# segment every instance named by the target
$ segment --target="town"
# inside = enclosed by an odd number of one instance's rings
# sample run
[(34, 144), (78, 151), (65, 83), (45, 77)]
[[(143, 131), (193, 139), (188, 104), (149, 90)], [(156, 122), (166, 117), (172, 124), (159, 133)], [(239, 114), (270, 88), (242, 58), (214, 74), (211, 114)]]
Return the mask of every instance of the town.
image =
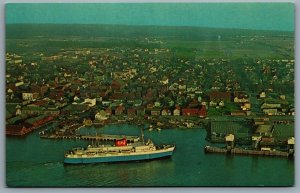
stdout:
[[(293, 153), (294, 137), (294, 61), (292, 51), (292, 38), (288, 36), (277, 35), (273, 40), (271, 35), (259, 35), (239, 36), (235, 34), (224, 36), (216, 34), (208, 50), (206, 41), (199, 41), (200, 46), (192, 43), (188, 40), (173, 40), (168, 38), (148, 36), (143, 37), (117, 38), (102, 37), (89, 44), (93, 40), (86, 40), (75, 37), (60, 37), (45, 43), (43, 37), (35, 39), (26, 39), (8, 38), (8, 48), (6, 54), (6, 136), (24, 136), (39, 128), (41, 138), (83, 138), (78, 131), (83, 127), (101, 127), (108, 124), (132, 124), (141, 125), (150, 130), (160, 130), (176, 128), (188, 129), (201, 127), (207, 130), (207, 140), (213, 143), (226, 143), (231, 142), (238, 145), (250, 144), (257, 150), (271, 150), (275, 148)], [(266, 45), (281, 54), (268, 56), (253, 53), (258, 52), (255, 48), (247, 53), (242, 46), (256, 44), (267, 41)], [(224, 46), (216, 46), (222, 42), (228, 44), (228, 39), (232, 39), (231, 46), (241, 50), (235, 51)], [(284, 42), (283, 47), (275, 39)]]

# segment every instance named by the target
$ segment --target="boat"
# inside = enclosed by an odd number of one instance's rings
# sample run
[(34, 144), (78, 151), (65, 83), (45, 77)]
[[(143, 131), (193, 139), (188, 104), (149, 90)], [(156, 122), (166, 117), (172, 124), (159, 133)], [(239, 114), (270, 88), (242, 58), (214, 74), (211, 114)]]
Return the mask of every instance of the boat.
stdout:
[(120, 140), (116, 140), (114, 145), (90, 145), (86, 148), (78, 147), (80, 148), (75, 148), (66, 153), (64, 157), (64, 164), (77, 164), (100, 163), (123, 162), (134, 161), (149, 160), (167, 157), (171, 157), (175, 148), (175, 145), (163, 145), (157, 146), (149, 139), (145, 144), (142, 136), (142, 141), (137, 142), (133, 143), (127, 143), (126, 138)]

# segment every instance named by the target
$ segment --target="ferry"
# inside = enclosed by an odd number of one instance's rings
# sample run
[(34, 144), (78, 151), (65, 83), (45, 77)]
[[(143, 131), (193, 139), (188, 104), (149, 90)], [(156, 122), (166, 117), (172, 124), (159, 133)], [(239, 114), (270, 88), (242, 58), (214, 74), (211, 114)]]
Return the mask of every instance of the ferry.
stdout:
[(66, 153), (64, 157), (64, 164), (80, 164), (99, 163), (122, 162), (135, 161), (146, 160), (150, 160), (160, 158), (168, 157), (172, 156), (173, 152), (175, 148), (175, 145), (166, 145), (156, 146), (150, 139), (145, 143), (142, 141), (127, 144), (126, 138), (120, 140), (116, 140), (115, 145), (90, 145), (86, 148), (78, 147), (80, 148), (75, 148)]
[(146, 143), (139, 142), (131, 144), (127, 144), (125, 139), (121, 140), (117, 140), (115, 145), (105, 145), (95, 146), (89, 145), (86, 149), (82, 148), (75, 148), (65, 154), (64, 163), (69, 164), (82, 164), (93, 163), (114, 162), (136, 161), (143, 160), (148, 160), (172, 156), (173, 152), (175, 148), (175, 145), (169, 145), (155, 146), (151, 140)]

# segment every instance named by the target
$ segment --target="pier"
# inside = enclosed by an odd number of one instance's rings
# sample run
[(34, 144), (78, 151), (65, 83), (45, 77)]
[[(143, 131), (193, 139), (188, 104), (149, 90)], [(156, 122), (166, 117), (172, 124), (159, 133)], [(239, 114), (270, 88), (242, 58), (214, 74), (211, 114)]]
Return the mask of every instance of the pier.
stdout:
[(40, 137), (42, 138), (51, 139), (74, 139), (83, 140), (108, 141), (114, 141), (126, 138), (127, 142), (133, 143), (138, 141), (141, 139), (137, 136), (131, 136), (125, 135), (127, 136), (121, 135), (109, 135), (105, 134), (93, 136), (91, 135), (60, 135), (52, 134), (40, 133)]
[(292, 155), (287, 152), (286, 152), (275, 150), (266, 151), (262, 150), (251, 150), (239, 148), (235, 148), (227, 150), (226, 148), (213, 147), (209, 146), (205, 146), (204, 151), (205, 149), (205, 153), (220, 153), (229, 154), (236, 155), (234, 154), (245, 155), (254, 155), (267, 156), (271, 156), (288, 157)]
[(277, 156), (288, 157), (290, 153), (276, 150), (265, 151), (263, 150), (248, 150), (239, 148), (235, 148), (231, 150), (231, 153), (234, 154), (252, 155), (256, 155), (273, 156)]
[(102, 134), (104, 135), (95, 136), (85, 135), (80, 137), (80, 139), (84, 140), (88, 140), (105, 141), (114, 141), (118, 140), (125, 139), (128, 141), (126, 142), (131, 142), (131, 143), (139, 141), (140, 138), (137, 136), (131, 136), (125, 135), (127, 136), (121, 135), (112, 135)]

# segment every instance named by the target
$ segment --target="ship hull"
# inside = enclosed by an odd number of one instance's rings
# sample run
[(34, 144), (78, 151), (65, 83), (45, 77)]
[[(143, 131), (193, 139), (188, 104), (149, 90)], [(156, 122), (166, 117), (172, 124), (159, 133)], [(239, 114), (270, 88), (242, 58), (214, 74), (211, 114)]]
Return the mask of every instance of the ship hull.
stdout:
[(99, 163), (104, 163), (123, 162), (138, 161), (145, 160), (149, 160), (161, 158), (168, 157), (172, 156), (174, 148), (169, 148), (169, 149), (157, 151), (158, 152), (144, 153), (136, 153), (124, 155), (125, 154), (117, 155), (102, 156), (92, 157), (79, 157), (75, 158), (65, 157), (64, 162), (66, 164), (80, 164)]

